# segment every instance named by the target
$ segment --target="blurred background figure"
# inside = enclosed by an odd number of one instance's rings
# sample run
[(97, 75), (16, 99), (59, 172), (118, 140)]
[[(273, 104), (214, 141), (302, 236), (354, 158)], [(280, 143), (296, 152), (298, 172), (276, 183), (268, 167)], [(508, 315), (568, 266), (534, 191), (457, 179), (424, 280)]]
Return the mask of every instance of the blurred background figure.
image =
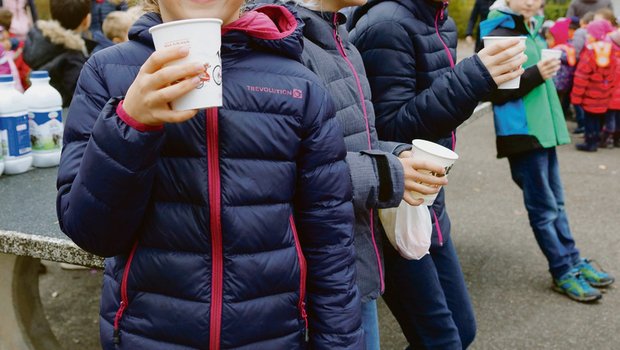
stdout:
[(104, 19), (102, 27), (102, 32), (92, 32), (93, 39), (96, 40), (98, 45), (94, 48), (93, 53), (103, 49), (128, 40), (128, 33), (130, 28), (134, 21), (132, 15), (124, 11), (113, 11)]
[(566, 17), (570, 17), (575, 16), (579, 18), (583, 17), (586, 13), (590, 12), (594, 12), (600, 9), (604, 8), (608, 8), (613, 11), (612, 0), (572, 0), (566, 13)]
[(495, 0), (476, 0), (471, 12), (468, 24), (466, 31), (466, 40), (469, 44), (473, 43), (475, 38), (475, 53), (479, 52), (482, 48), (482, 42), (480, 36), (479, 23), (483, 21), (487, 18), (489, 11), (490, 6), (494, 3)]
[(116, 11), (126, 11), (128, 8), (127, 1), (123, 0), (92, 0), (91, 12), (92, 18), (90, 29), (93, 32), (97, 31), (102, 33), (102, 28), (104, 20), (111, 12)]
[(0, 7), (3, 7), (8, 10), (13, 14), (12, 23), (8, 31), (20, 40), (25, 40), (27, 33), (33, 25), (38, 19), (36, 7), (34, 0), (0, 0)]

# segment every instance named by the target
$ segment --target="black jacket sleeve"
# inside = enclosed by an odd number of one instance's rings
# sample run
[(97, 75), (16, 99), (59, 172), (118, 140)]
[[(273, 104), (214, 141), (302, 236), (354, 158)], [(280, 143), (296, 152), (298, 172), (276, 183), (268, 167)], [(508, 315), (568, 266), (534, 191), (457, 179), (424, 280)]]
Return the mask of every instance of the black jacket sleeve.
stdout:
[(522, 97), (526, 95), (536, 87), (544, 82), (544, 81), (536, 64), (526, 69), (524, 73), (521, 77), (520, 85), (518, 89), (496, 89), (488, 96), (488, 100), (495, 104), (503, 104)]

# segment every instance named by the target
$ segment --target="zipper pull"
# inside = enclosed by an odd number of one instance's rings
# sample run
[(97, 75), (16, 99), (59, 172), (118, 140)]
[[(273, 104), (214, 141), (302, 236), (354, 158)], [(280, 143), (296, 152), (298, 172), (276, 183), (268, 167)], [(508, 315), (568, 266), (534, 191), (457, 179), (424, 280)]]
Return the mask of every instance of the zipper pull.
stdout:
[(309, 342), (309, 330), (308, 323), (307, 314), (305, 306), (305, 302), (302, 301), (300, 305), (300, 309), (301, 315), (304, 321), (305, 327), (304, 332), (304, 336), (305, 342)]
[(117, 346), (120, 345), (120, 333), (119, 329), (115, 328), (113, 332), (113, 344)]

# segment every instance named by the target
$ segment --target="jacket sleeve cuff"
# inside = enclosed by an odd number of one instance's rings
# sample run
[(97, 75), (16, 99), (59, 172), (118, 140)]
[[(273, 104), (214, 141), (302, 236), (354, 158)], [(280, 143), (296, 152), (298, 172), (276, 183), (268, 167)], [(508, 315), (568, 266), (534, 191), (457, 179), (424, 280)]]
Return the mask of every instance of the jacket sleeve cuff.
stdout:
[(361, 153), (370, 155), (375, 162), (377, 169), (379, 187), (376, 205), (377, 208), (384, 208), (395, 207), (399, 205), (402, 199), (404, 191), (404, 171), (398, 158), (392, 154), (380, 151), (374, 151), (364, 151)]
[(411, 150), (412, 146), (413, 145), (404, 143), (388, 141), (378, 141), (377, 143), (378, 149), (391, 154), (398, 157), (403, 151)]
[[(488, 84), (490, 91), (491, 91), (497, 88), (497, 84), (495, 82), (491, 74), (483, 63), (479, 56), (477, 54), (471, 57), (473, 58), (475, 64), (478, 68), (480, 72)], [(485, 94), (489, 92), (484, 92), (483, 97)]]
[(154, 126), (141, 123), (136, 120), (132, 117), (124, 110), (123, 106), (124, 100), (121, 100), (117, 106), (116, 111), (117, 114), (121, 120), (134, 129), (143, 132), (159, 131), (163, 130), (164, 126), (160, 125)]

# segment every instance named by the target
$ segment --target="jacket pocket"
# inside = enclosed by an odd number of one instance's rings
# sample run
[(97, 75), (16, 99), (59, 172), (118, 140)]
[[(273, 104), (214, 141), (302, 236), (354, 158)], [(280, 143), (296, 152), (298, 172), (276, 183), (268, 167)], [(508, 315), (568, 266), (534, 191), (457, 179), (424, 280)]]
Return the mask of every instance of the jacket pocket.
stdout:
[(306, 285), (307, 267), (306, 261), (302, 251), (293, 215), (290, 215), (289, 218), (290, 225), (293, 233), (298, 261), (299, 261), (300, 271), (300, 280), (298, 308), (300, 313), (300, 315), (304, 322), (305, 328), (304, 333), (306, 342), (308, 339), (308, 319), (305, 304)]
[(116, 346), (120, 344), (120, 322), (122, 318), (124, 313), (128, 306), (127, 285), (128, 278), (131, 265), (134, 256), (138, 245), (137, 240), (134, 244), (125, 264), (124, 270), (121, 283), (120, 290), (121, 298), (120, 305), (117, 311), (114, 320), (113, 342)]

